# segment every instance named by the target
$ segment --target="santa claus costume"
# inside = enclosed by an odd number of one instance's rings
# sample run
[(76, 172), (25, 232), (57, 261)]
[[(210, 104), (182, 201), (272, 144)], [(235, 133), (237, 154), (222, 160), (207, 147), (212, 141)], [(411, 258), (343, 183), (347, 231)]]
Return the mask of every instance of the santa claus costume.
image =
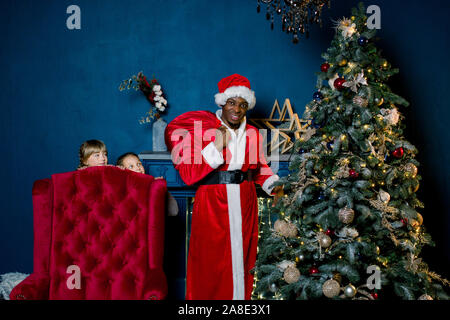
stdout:
[[(273, 187), (272, 184), (279, 179), (266, 163), (263, 153), (261, 136), (255, 127), (248, 125), (245, 116), (236, 131), (227, 126), (221, 118), (223, 110), (219, 109), (215, 114), (208, 111), (195, 111), (182, 114), (168, 124), (165, 134), (166, 144), (171, 151), (174, 164), (184, 182), (188, 185), (199, 185), (194, 202), (189, 246), (186, 285), (186, 300), (218, 299), (225, 300), (237, 300), (250, 299), (253, 286), (253, 276), (251, 272), (256, 260), (258, 233), (258, 213), (255, 183), (259, 184), (269, 195)], [(246, 78), (236, 74), (221, 80), (218, 85), (220, 91), (215, 96), (215, 100), (219, 107), (224, 106), (228, 98), (239, 97), (247, 100), (249, 110), (255, 106), (255, 96)], [(214, 131), (224, 125), (232, 136), (226, 148), (220, 153), (214, 145)]]

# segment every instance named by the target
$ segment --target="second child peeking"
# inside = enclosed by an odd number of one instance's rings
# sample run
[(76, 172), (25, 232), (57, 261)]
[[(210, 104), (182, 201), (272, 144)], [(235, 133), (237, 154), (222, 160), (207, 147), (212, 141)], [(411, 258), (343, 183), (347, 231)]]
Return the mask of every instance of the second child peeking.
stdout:
[(145, 170), (137, 154), (136, 154), (132, 152), (127, 152), (119, 157), (117, 160), (116, 165), (117, 166), (123, 169), (131, 170), (132, 171), (145, 174)]

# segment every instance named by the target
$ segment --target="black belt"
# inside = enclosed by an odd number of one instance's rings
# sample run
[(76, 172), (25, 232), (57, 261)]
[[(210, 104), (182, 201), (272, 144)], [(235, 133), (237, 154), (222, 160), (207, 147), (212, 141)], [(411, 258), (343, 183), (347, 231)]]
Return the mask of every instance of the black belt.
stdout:
[(251, 171), (244, 172), (240, 170), (235, 170), (233, 171), (215, 171), (211, 173), (198, 183), (199, 185), (222, 184), (239, 184), (245, 181), (251, 181), (252, 176)]

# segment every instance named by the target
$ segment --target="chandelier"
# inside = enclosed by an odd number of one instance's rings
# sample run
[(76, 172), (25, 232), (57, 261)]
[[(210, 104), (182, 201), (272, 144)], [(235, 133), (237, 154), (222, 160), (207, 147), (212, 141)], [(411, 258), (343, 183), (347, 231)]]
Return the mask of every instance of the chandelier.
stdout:
[(267, 10), (266, 15), (266, 19), (271, 21), (271, 28), (273, 31), (274, 25), (274, 13), (281, 15), (282, 25), (282, 29), (284, 32), (293, 34), (293, 43), (299, 43), (299, 35), (304, 34), (307, 39), (309, 36), (309, 24), (316, 23), (322, 27), (322, 22), (321, 15), (323, 6), (327, 4), (329, 9), (331, 0), (257, 0), (257, 12), (261, 12), (261, 6), (260, 2), (266, 4)]

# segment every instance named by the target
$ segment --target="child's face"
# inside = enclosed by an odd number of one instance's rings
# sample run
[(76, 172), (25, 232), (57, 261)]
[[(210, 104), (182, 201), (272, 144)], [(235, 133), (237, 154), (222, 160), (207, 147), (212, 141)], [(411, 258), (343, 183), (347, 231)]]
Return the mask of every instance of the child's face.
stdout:
[(142, 165), (141, 161), (136, 157), (132, 155), (129, 155), (123, 159), (122, 164), (125, 169), (140, 173), (145, 173), (144, 167)]
[(95, 166), (102, 166), (107, 165), (107, 160), (108, 162), (106, 151), (101, 151), (99, 152), (95, 152), (89, 156), (85, 163), (88, 167)]

